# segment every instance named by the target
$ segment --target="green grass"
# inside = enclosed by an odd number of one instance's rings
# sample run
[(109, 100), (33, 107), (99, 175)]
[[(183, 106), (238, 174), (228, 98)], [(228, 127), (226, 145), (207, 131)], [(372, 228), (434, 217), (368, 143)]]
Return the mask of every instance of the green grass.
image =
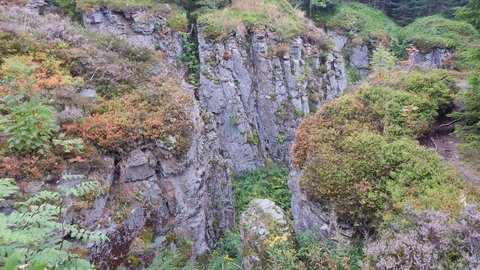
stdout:
[(321, 13), (314, 14), (314, 18), (315, 20), (324, 24), (329, 28), (334, 30), (340, 34), (345, 35), (355, 40), (356, 43), (365, 43), (371, 41), (386, 41), (394, 46), (398, 43), (398, 31), (401, 28), (397, 25), (381, 11), (370, 7), (368, 5), (357, 3), (345, 3), (337, 6), (333, 12)]
[(422, 50), (427, 51), (433, 48), (458, 48), (466, 45), (471, 42), (478, 42), (479, 35), (472, 25), (465, 22), (452, 20), (444, 18), (439, 15), (434, 15), (436, 16), (425, 17), (418, 19), (401, 30), (401, 34), (405, 43), (414, 43)]
[(265, 168), (261, 168), (248, 172), (243, 175), (237, 175), (233, 177), (234, 205), (238, 218), (247, 209), (250, 201), (256, 198), (266, 198), (271, 200), (286, 212), (289, 217), (291, 217), (291, 212), (290, 208), (291, 200), (291, 195), (287, 184), (289, 172), (287, 168), (276, 165), (269, 162)]
[(239, 0), (234, 2), (230, 7), (220, 10), (216, 10), (203, 14), (198, 17), (198, 23), (203, 29), (206, 38), (211, 39), (220, 40), (233, 31), (244, 32), (248, 29), (252, 29), (264, 27), (269, 27), (277, 33), (284, 39), (289, 39), (303, 32), (306, 32), (309, 25), (308, 21), (298, 11), (293, 8), (287, 0), (265, 0), (261, 1), (247, 0)]

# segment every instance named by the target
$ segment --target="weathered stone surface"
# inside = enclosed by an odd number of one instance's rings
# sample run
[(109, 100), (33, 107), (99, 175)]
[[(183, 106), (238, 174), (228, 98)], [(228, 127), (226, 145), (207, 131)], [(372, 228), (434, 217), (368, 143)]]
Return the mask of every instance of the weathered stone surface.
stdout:
[(409, 62), (415, 65), (421, 66), (421, 67), (429, 69), (438, 68), (449, 68), (451, 64), (451, 59), (453, 51), (452, 49), (442, 48), (435, 48), (430, 51), (431, 52), (423, 53), (419, 51), (413, 53), (409, 57)]
[(242, 215), (240, 219), (240, 235), (242, 243), (243, 266), (245, 270), (258, 269), (266, 269), (267, 259), (267, 247), (274, 244), (279, 241), (291, 241), (293, 244), (293, 229), (288, 219), (283, 210), (270, 200), (266, 199), (254, 199), (249, 203), (249, 207)]
[(351, 65), (357, 68), (362, 69), (368, 68), (369, 66), (368, 49), (366, 45), (355, 45), (351, 47), (351, 51), (352, 53), (350, 57), (350, 61)]
[(94, 100), (96, 99), (97, 93), (95, 89), (93, 88), (85, 88), (81, 90), (79, 94), (80, 94), (80, 96)]
[(109, 34), (113, 34), (120, 37), (124, 38), (133, 45), (144, 47), (154, 50), (159, 49), (164, 52), (170, 57), (178, 57), (182, 52), (182, 43), (178, 34), (171, 32), (166, 25), (166, 17), (169, 15), (160, 15), (148, 10), (139, 10), (131, 12), (121, 11), (114, 11), (103, 8), (100, 10), (93, 10), (83, 14), (83, 22), (86, 28), (93, 31)]
[(137, 149), (129, 153), (131, 154), (123, 165), (121, 169), (121, 176), (122, 180), (128, 182), (128, 181), (147, 180), (156, 180), (156, 173), (155, 169), (157, 164), (156, 159), (150, 151), (144, 151)]
[(156, 237), (172, 233), (194, 241), (194, 257), (210, 250), (224, 231), (233, 228), (235, 217), (231, 188), (230, 173), (226, 165), (227, 163), (218, 152), (218, 139), (211, 123), (203, 122), (200, 111), (194, 106), (192, 116), (194, 120), (193, 143), (188, 153), (180, 159), (175, 159), (161, 151), (154, 145), (143, 145), (124, 155), (110, 159), (110, 166), (104, 169), (108, 176), (101, 176), (96, 170), (84, 172), (89, 178), (101, 180), (103, 193), (95, 199), (90, 209), (81, 210), (75, 220), (89, 228), (102, 229), (111, 240), (99, 246), (91, 247), (90, 259), (103, 269), (113, 269), (125, 263), (131, 248), (135, 248), (135, 254), (147, 263), (149, 258), (160, 251), (151, 249), (139, 250), (137, 244), (144, 230), (151, 230), (153, 234), (152, 242)]
[(268, 157), (278, 162), (290, 163), (290, 145), (294, 138), (295, 130), (304, 114), (308, 114), (325, 102), (343, 93), (348, 81), (342, 56), (334, 51), (323, 51), (320, 46), (298, 37), (292, 40), (287, 50), (283, 52), (278, 49), (282, 44), (277, 35), (266, 30), (260, 30), (248, 36), (232, 35), (222, 44), (203, 39), (201, 31), (199, 37), (199, 49), (201, 70), (198, 96), (203, 107), (207, 111), (212, 112), (220, 142), (221, 149), (233, 168), (240, 172), (257, 167), (263, 163), (264, 158)]

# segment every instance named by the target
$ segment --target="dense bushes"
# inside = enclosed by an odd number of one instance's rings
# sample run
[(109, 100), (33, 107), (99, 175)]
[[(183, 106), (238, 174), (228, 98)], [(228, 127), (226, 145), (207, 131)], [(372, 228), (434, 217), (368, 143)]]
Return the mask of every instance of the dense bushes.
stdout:
[(401, 36), (404, 46), (413, 43), (422, 51), (427, 52), (434, 48), (450, 48), (455, 50), (453, 57), (455, 67), (463, 69), (479, 69), (480, 66), (476, 60), (469, 59), (469, 55), (478, 49), (480, 41), (480, 35), (473, 26), (468, 23), (460, 21), (456, 21), (444, 18), (439, 15), (434, 16), (424, 17), (416, 20), (401, 30)]
[(361, 229), (367, 229), (389, 219), (390, 214), (399, 212), (407, 205), (412, 205), (418, 208), (430, 208), (439, 209), (449, 212), (458, 212), (461, 207), (460, 196), (472, 192), (463, 186), (462, 182), (444, 162), (435, 153), (420, 146), (412, 139), (428, 131), (437, 115), (437, 110), (448, 103), (453, 92), (453, 78), (445, 71), (432, 71), (421, 76), (416, 71), (410, 74), (401, 72), (391, 75), (392, 79), (379, 82), (374, 80), (369, 84), (363, 85), (352, 94), (345, 96), (325, 105), (314, 116), (307, 118), (298, 130), (292, 152), (295, 164), (303, 169), (301, 185), (312, 200), (326, 203), (336, 211), (342, 220)]
[(291, 217), (291, 195), (289, 191), (287, 182), (289, 172), (287, 168), (272, 164), (269, 163), (265, 168), (261, 168), (248, 172), (241, 176), (234, 176), (233, 181), (234, 201), (236, 212), (240, 214), (244, 212), (248, 207), (249, 202), (253, 199), (258, 198), (267, 198), (273, 201)]
[(336, 31), (340, 34), (346, 35), (357, 43), (372, 43), (381, 42), (385, 44), (389, 44), (393, 47), (398, 46), (398, 32), (400, 28), (389, 18), (382, 12), (364, 4), (356, 3), (342, 3), (336, 7), (332, 13), (322, 13), (314, 14), (314, 19), (324, 23), (327, 27)]
[(117, 151), (121, 149), (128, 149), (134, 142), (139, 143), (147, 141), (152, 141), (173, 151), (179, 155), (183, 154), (190, 148), (190, 133), (192, 126), (190, 112), (188, 108), (192, 101), (189, 95), (181, 90), (177, 81), (171, 79), (160, 82), (153, 82), (144, 89), (139, 89), (135, 92), (111, 99), (101, 101), (94, 109), (94, 113), (84, 119), (82, 123), (75, 123), (64, 127), (68, 134), (77, 134), (82, 136), (86, 142), (91, 142), (102, 150)]
[(420, 266), (424, 269), (475, 269), (480, 267), (480, 214), (474, 206), (467, 206), (459, 216), (453, 216), (440, 212), (431, 210), (422, 212), (409, 209), (404, 218), (400, 218), (391, 224), (391, 227), (380, 235), (379, 239), (369, 244), (365, 249), (365, 269), (415, 269)]
[(203, 29), (204, 35), (210, 39), (221, 39), (225, 37), (233, 31), (244, 32), (248, 29), (263, 28), (268, 27), (275, 31), (284, 39), (289, 39), (302, 33), (312, 36), (319, 35), (318, 29), (314, 28), (299, 12), (295, 10), (287, 0), (254, 1), (252, 0), (242, 0), (233, 2), (231, 7), (203, 14), (198, 17), (198, 23)]
[[(17, 8), (6, 9), (0, 8), (1, 19), (0, 26), (0, 76), (0, 113), (2, 118), (0, 144), (0, 176), (21, 179), (39, 179), (56, 177), (69, 162), (92, 163), (98, 155), (94, 145), (101, 150), (118, 152), (126, 150), (137, 142), (156, 142), (159, 147), (171, 150), (174, 155), (181, 155), (189, 148), (191, 127), (190, 110), (191, 100), (188, 93), (181, 90), (177, 81), (167, 78), (161, 81), (153, 80), (152, 71), (155, 61), (161, 60), (162, 56), (144, 48), (134, 47), (121, 38), (96, 34), (77, 27), (72, 23), (53, 14), (24, 16), (25, 11)], [(84, 97), (79, 92), (85, 88), (96, 89), (97, 101)]]

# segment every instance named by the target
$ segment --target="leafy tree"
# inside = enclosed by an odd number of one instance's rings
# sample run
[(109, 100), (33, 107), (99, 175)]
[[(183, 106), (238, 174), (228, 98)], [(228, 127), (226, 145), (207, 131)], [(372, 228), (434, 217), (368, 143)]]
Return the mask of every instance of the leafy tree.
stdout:
[(49, 143), (54, 133), (59, 129), (54, 115), (54, 108), (48, 105), (44, 105), (42, 99), (37, 95), (24, 102), (14, 97), (10, 96), (6, 98), (6, 103), (0, 108), (6, 110), (8, 114), (0, 116), (0, 130), (8, 136), (9, 148), (14, 151), (38, 151), (42, 153), (50, 148)]
[[(62, 207), (64, 198), (68, 196), (81, 197), (94, 192), (98, 187), (98, 182), (83, 182), (75, 187), (67, 189), (60, 193), (43, 190), (33, 196), (26, 201), (15, 203), (15, 208), (10, 214), (0, 213), (0, 265), (10, 269), (17, 269), (21, 264), (24, 269), (46, 269), (56, 268), (79, 269), (89, 269), (94, 268), (91, 264), (70, 251), (71, 243), (66, 240), (67, 236), (79, 240), (87, 241), (98, 244), (108, 239), (103, 233), (88, 231), (75, 225), (63, 223), (62, 218), (66, 210)], [(8, 197), (16, 193), (18, 189), (13, 179), (0, 179), (0, 203), (5, 204)]]

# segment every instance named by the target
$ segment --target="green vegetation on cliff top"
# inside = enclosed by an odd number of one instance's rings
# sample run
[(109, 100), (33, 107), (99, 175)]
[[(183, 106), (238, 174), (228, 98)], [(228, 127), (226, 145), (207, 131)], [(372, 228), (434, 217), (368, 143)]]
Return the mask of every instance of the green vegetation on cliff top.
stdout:
[[(311, 25), (308, 20), (304, 18), (302, 12), (293, 8), (287, 0), (264, 0), (260, 1), (250, 0), (243, 0), (239, 1), (234, 1), (230, 7), (221, 10), (217, 10), (198, 16), (198, 24), (203, 27), (205, 36), (210, 39), (221, 39), (225, 37), (230, 33), (234, 31), (239, 32), (246, 32), (247, 29), (251, 29), (268, 27), (276, 32), (284, 39), (288, 39), (300, 34), (315, 30)], [(311, 32), (310, 34), (314, 35), (315, 33)]]

